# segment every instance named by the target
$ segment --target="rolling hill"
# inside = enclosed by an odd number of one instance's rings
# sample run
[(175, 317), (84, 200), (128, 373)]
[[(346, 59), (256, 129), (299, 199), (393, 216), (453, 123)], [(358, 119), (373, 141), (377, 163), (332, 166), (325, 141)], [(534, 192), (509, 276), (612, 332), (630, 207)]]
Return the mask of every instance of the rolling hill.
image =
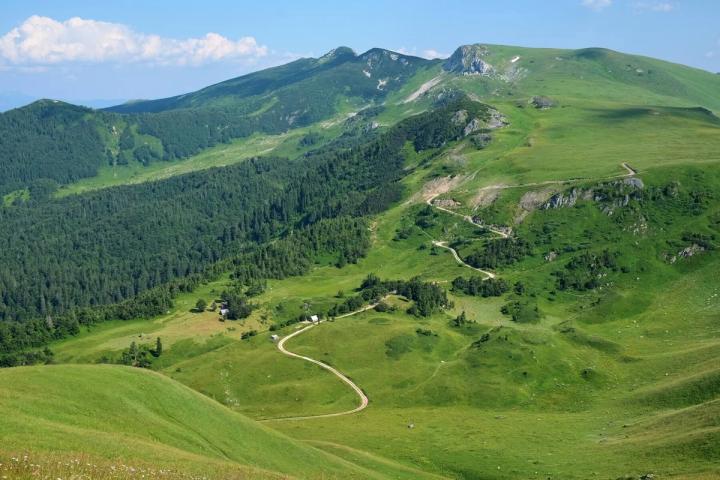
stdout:
[[(169, 470), (180, 479), (194, 475), (209, 475), (236, 478), (386, 478), (385, 474), (398, 478), (416, 478), (423, 475), (398, 466), (396, 471), (388, 464), (377, 464), (378, 472), (357, 466), (282, 435), (233, 412), (213, 401), (161, 375), (128, 367), (88, 366), (55, 366), (19, 368), (0, 371), (0, 409), (3, 413), (0, 431), (4, 440), (0, 453), (8, 461), (11, 454), (30, 457), (47, 476), (54, 470), (64, 474), (107, 475), (129, 462), (139, 469), (152, 466), (155, 476), (162, 470)], [(67, 460), (78, 456), (95, 465), (54, 466), (46, 461), (61, 455)], [(16, 468), (26, 468), (29, 475), (35, 468), (24, 465)]]

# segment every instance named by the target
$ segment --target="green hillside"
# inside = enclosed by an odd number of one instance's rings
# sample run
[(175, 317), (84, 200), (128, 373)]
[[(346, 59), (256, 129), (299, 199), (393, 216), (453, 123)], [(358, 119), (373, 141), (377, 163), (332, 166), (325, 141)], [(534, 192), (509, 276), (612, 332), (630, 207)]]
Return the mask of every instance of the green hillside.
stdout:
[[(51, 366), (0, 370), (0, 431), (4, 440), (0, 452), (5, 464), (11, 454), (27, 455), (31, 461), (41, 463), (50, 455), (72, 461), (78, 454), (105, 468), (107, 462), (134, 464), (138, 466), (152, 465), (155, 470), (170, 469), (180, 477), (200, 474), (233, 478), (384, 478), (385, 473), (397, 478), (411, 478), (401, 467), (394, 471), (391, 463), (373, 465), (381, 468), (380, 473), (357, 466), (277, 433), (229, 410), (162, 375), (131, 368), (107, 366)], [(53, 466), (45, 464), (45, 475)], [(64, 467), (55, 467), (62, 473)]]
[(256, 104), (259, 110), (281, 108), (288, 112), (294, 107), (306, 109), (320, 108), (314, 104), (325, 103), (330, 109), (342, 97), (352, 98), (356, 97), (366, 101), (379, 99), (400, 86), (421, 67), (438, 63), (381, 49), (373, 49), (358, 55), (347, 47), (339, 47), (318, 58), (303, 58), (287, 64), (253, 73), (216, 84), (195, 92), (160, 100), (138, 101), (106, 109), (110, 111), (125, 113), (154, 112), (177, 109), (234, 105), (247, 102)]
[(138, 102), (102, 111), (96, 111), (59, 102), (44, 100), (0, 115), (0, 158), (6, 158), (0, 180), (0, 194), (5, 195), (41, 180), (51, 189), (85, 178), (95, 177), (102, 167), (119, 167), (147, 166), (164, 161), (178, 161), (200, 153), (204, 149), (259, 133), (275, 135), (300, 127), (305, 127), (341, 114), (347, 114), (384, 99), (389, 93), (398, 89), (421, 68), (434, 62), (377, 49), (358, 55), (346, 48), (339, 48), (318, 59), (305, 59), (224, 82), (193, 93), (165, 100)]
[(507, 96), (513, 97), (539, 95), (563, 98), (572, 101), (576, 99), (658, 105), (702, 106), (716, 111), (720, 109), (717, 93), (720, 89), (720, 78), (713, 73), (656, 59), (599, 48), (590, 48), (574, 50), (525, 48), (521, 47), (476, 44), (468, 47), (464, 55), (478, 58), (487, 63), (489, 70), (478, 82), (475, 75), (461, 76), (459, 85), (494, 97)]

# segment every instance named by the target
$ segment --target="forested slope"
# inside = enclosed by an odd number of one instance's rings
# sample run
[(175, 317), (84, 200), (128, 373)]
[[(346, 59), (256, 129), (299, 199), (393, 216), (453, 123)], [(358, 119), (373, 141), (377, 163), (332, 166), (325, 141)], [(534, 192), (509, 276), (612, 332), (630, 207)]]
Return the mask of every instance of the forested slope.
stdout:
[[(280, 158), (256, 158), (242, 164), (175, 177), (163, 181), (109, 189), (63, 199), (27, 202), (0, 208), (0, 221), (5, 227), (0, 234), (0, 261), (6, 266), (0, 274), (0, 317), (7, 322), (0, 323), (0, 344), (6, 353), (41, 345), (46, 339), (74, 332), (78, 321), (87, 322), (101, 316), (86, 313), (78, 320), (74, 314), (62, 315), (80, 307), (94, 307), (122, 302), (174, 280), (215, 272), (214, 263), (245, 253), (257, 246), (324, 219), (338, 219), (326, 232), (344, 241), (327, 243), (323, 249), (352, 261), (362, 253), (352, 246), (363, 237), (353, 223), (341, 219), (378, 213), (400, 198), (401, 188), (397, 182), (404, 174), (405, 144), (410, 141), (417, 151), (433, 149), (462, 136), (467, 122), (490, 118), (490, 110), (482, 104), (462, 99), (401, 122), (379, 137), (353, 147), (326, 148), (295, 162)], [(161, 288), (149, 297), (139, 297), (149, 309), (140, 308), (141, 315), (155, 314), (167, 307), (169, 293)], [(303, 255), (314, 246), (298, 241), (287, 245)], [(457, 122), (459, 110), (463, 112), (463, 122)]]
[(187, 158), (209, 147), (256, 133), (276, 134), (324, 120), (339, 112), (383, 100), (388, 93), (398, 89), (420, 68), (432, 62), (377, 49), (358, 55), (346, 48), (339, 48), (318, 59), (304, 59), (230, 80), (194, 93), (157, 101), (130, 103), (101, 112), (47, 99), (0, 115), (0, 195), (26, 188), (39, 180), (52, 183), (44, 186), (52, 191), (53, 184), (65, 184), (96, 175), (100, 166), (138, 162), (143, 164)]

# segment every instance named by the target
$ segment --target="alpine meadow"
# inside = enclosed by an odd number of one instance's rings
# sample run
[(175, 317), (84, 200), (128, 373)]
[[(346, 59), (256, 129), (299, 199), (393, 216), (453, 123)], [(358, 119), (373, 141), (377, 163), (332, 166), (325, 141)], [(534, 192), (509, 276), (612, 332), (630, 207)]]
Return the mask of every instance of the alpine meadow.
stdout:
[[(50, 98), (0, 113), (0, 473), (2, 479), (434, 479), (703, 480), (720, 478), (720, 75), (703, 69), (604, 48), (562, 49), (467, 43), (444, 55), (421, 55), (402, 49), (336, 47), (318, 58), (301, 55), (189, 93), (95, 109)], [(603, 16), (622, 2), (577, 2), (588, 15)], [(138, 61), (129, 68), (178, 74), (195, 66), (146, 66)], [(6, 75), (1, 57), (14, 37), (0, 37), (0, 75)], [(186, 44), (164, 44), (167, 59)], [(29, 66), (13, 59), (6, 72)]]

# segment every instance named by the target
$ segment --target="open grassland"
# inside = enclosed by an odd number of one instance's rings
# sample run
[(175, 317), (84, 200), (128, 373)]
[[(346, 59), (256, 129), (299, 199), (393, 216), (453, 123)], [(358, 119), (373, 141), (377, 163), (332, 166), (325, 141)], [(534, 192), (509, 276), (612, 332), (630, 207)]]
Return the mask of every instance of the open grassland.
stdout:
[(424, 478), (423, 474), (386, 460), (366, 459), (363, 466), (358, 466), (289, 438), (247, 419), (182, 385), (156, 373), (118, 366), (53, 366), (49, 367), (26, 367), (4, 370), (0, 384), (0, 407), (4, 413), (0, 426), (3, 442), (0, 472), (13, 474), (12, 478), (33, 478), (33, 471), (73, 476), (86, 475), (92, 478), (149, 478), (336, 478)]
[(234, 164), (254, 156), (267, 155), (282, 143), (290, 138), (299, 139), (299, 132), (292, 135), (287, 134), (277, 135), (258, 135), (210, 148), (197, 155), (184, 160), (169, 162), (158, 161), (147, 166), (135, 161), (125, 165), (105, 166), (100, 168), (97, 176), (84, 179), (62, 188), (57, 192), (59, 197), (120, 185), (127, 185), (160, 180), (173, 176), (214, 167), (220, 167)]
[(626, 163), (641, 172), (661, 167), (688, 165), (707, 167), (720, 163), (720, 120), (708, 113), (697, 110), (664, 108), (626, 107), (604, 104), (593, 107), (584, 102), (564, 107), (542, 110), (505, 104), (499, 106), (511, 125), (494, 133), (494, 140), (487, 148), (479, 151), (469, 145), (449, 150), (440, 160), (428, 165), (423, 179), (444, 175), (457, 176), (457, 183), (452, 190), (452, 196), (471, 208), (496, 195), (515, 195), (515, 205), (528, 189), (558, 191), (569, 184), (627, 174), (621, 164)]
[[(635, 315), (627, 306), (629, 316), (612, 320), (572, 322), (573, 330), (560, 331), (550, 318), (529, 326), (500, 324), (477, 312), (470, 316), (479, 320), (475, 331), (461, 333), (448, 326), (448, 317), (420, 321), (403, 313), (362, 315), (322, 326), (297, 339), (294, 349), (300, 353), (329, 361), (362, 385), (371, 399), (371, 407), (357, 417), (276, 424), (278, 428), (300, 438), (341, 443), (383, 455), (392, 454), (415, 465), (454, 476), (493, 478), (589, 478), (612, 478), (653, 472), (665, 478), (704, 472), (709, 478), (720, 473), (716, 468), (718, 428), (717, 414), (718, 371), (716, 365), (720, 347), (715, 331), (720, 305), (712, 281), (717, 261), (670, 283), (654, 294), (643, 312)], [(481, 346), (471, 345), (484, 332), (490, 332), (490, 339)], [(432, 330), (438, 337), (427, 338), (416, 333), (418, 327)], [(393, 442), (379, 440), (389, 435)]]
[[(154, 373), (116, 366), (55, 366), (42, 368), (20, 368), (3, 371), (1, 402), (4, 411), (13, 411), (13, 415), (5, 415), (0, 427), (5, 445), (33, 452), (64, 451), (70, 460), (78, 451), (105, 459), (124, 458), (147, 462), (160, 467), (184, 470), (194, 468), (220, 469), (231, 466), (231, 462), (256, 465), (258, 469), (283, 470), (289, 475), (305, 464), (305, 474), (312, 474), (313, 455), (317, 475), (328, 458), (249, 421), (187, 388)], [(266, 455), (267, 451), (284, 452), (278, 456)]]

